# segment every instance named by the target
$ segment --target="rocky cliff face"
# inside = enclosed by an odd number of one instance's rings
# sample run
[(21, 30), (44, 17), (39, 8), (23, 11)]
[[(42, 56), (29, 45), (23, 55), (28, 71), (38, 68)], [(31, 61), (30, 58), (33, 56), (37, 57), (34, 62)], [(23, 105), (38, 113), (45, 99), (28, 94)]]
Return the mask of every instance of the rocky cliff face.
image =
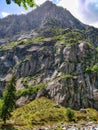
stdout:
[[(5, 88), (5, 84), (13, 74), (13, 71), (17, 76), (17, 83), (16, 87), (17, 91), (17, 105), (23, 105), (29, 101), (42, 96), (45, 96), (61, 104), (66, 107), (70, 106), (71, 107), (77, 109), (84, 107), (93, 107), (98, 109), (98, 80), (97, 82), (98, 76), (98, 51), (97, 47), (98, 43), (98, 39), (97, 36), (98, 30), (91, 27), (85, 26), (74, 18), (70, 13), (62, 8), (56, 6), (50, 2), (46, 2), (35, 10), (34, 10), (33, 14), (31, 13), (23, 17), (29, 17), (31, 14), (33, 18), (37, 16), (38, 12), (42, 10), (41, 14), (38, 20), (37, 19), (34, 21), (38, 22), (38, 26), (41, 21), (41, 28), (27, 32), (25, 32), (21, 35), (13, 35), (17, 39), (15, 42), (11, 42), (6, 45), (0, 45), (0, 85), (1, 95), (2, 97), (2, 92)], [(50, 18), (51, 15), (52, 20), (48, 20), (48, 22), (42, 24), (43, 18), (46, 22), (46, 19)], [(44, 15), (44, 10), (49, 10), (51, 4), (52, 10), (48, 11)], [(59, 17), (63, 12), (63, 15), (59, 18)], [(61, 22), (65, 25), (64, 26), (60, 23)], [(54, 13), (58, 11), (58, 14)], [(28, 21), (32, 23), (32, 20)], [(66, 20), (61, 21), (66, 18)], [(16, 18), (19, 16), (15, 17)], [(67, 21), (72, 21), (70, 22)]]

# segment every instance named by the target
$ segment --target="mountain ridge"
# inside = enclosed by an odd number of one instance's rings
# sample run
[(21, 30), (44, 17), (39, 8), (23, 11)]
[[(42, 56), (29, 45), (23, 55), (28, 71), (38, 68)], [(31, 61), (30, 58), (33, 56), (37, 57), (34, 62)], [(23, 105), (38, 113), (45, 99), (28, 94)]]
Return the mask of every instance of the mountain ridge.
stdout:
[[(9, 16), (3, 19), (0, 19), (0, 38), (6, 38), (10, 40), (10, 38), (20, 33), (21, 34), (23, 32), (30, 31), (30, 30), (42, 28), (44, 26), (54, 26), (58, 27), (57, 26), (65, 28), (67, 27), (70, 28), (77, 28), (84, 29), (85, 27), (85, 25), (80, 22), (75, 18), (72, 16), (70, 12), (65, 9), (64, 9), (61, 7), (56, 6), (56, 5), (49, 1), (46, 1), (45, 3), (35, 9), (31, 12), (26, 15), (22, 15), (24, 14), (17, 16), (19, 15), (15, 15)], [(53, 22), (52, 19), (55, 19)], [(50, 19), (50, 24), (49, 22)], [(67, 18), (67, 22), (66, 20)]]

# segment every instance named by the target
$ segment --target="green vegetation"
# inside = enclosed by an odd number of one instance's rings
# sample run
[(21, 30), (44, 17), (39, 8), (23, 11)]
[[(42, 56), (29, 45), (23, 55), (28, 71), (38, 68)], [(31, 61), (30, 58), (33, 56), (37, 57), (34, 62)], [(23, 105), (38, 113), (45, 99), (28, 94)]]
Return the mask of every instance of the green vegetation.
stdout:
[(98, 72), (98, 65), (94, 65), (91, 67), (87, 66), (85, 71), (89, 73), (92, 72)]
[(92, 45), (94, 44), (89, 43), (88, 42), (88, 46), (91, 48), (95, 47)]
[(71, 108), (67, 108), (66, 113), (66, 114), (68, 121), (73, 121), (75, 116), (74, 112)]
[(77, 117), (77, 121), (89, 121), (87, 120), (92, 121), (98, 121), (98, 111), (92, 108), (87, 108), (86, 111), (86, 113), (82, 113), (78, 111), (75, 112), (75, 116)]
[(98, 47), (95, 48), (98, 53)]
[[(85, 37), (81, 31), (77, 29), (78, 30), (74, 30), (74, 29), (70, 31), (67, 31), (62, 28), (52, 27), (52, 28), (50, 27), (49, 29), (51, 33), (55, 34), (55, 36), (51, 37), (44, 38), (46, 37), (41, 36), (37, 36), (32, 39), (23, 40), (16, 42), (12, 42), (6, 45), (1, 46), (0, 48), (1, 52), (3, 50), (13, 49), (11, 48), (15, 47), (19, 45), (22, 45), (27, 46), (27, 45), (39, 42), (42, 42), (48, 39), (47, 38), (49, 38), (55, 42), (59, 44), (59, 42), (64, 42), (64, 46), (71, 46), (71, 45), (79, 43), (79, 40), (83, 40), (82, 41), (86, 38)], [(90, 47), (93, 45), (89, 44)]]
[(64, 121), (66, 118), (66, 112), (65, 108), (60, 106), (59, 108), (54, 107), (57, 105), (54, 102), (46, 98), (42, 97), (42, 98), (35, 100), (28, 104), (20, 108), (16, 109), (13, 113), (12, 120), (15, 120), (16, 123), (21, 123), (27, 125), (28, 125), (29, 129), (30, 127), (29, 125), (33, 126), (36, 125), (45, 125), (45, 124), (53, 122), (53, 123)]
[(44, 41), (46, 39), (43, 37), (38, 36), (33, 39), (30, 40), (26, 39), (28, 40), (23, 40), (16, 42), (11, 42), (6, 45), (2, 45), (0, 48), (0, 51), (4, 50), (8, 50), (13, 48), (19, 45), (23, 45), (28, 46), (26, 45), (32, 44), (38, 42)]
[(38, 36), (33, 39), (32, 40), (33, 43), (38, 42), (40, 42), (44, 40), (46, 38), (39, 36)]
[(63, 78), (69, 79), (73, 77), (71, 74), (64, 74), (60, 77)]
[(68, 39), (72, 38), (76, 38), (76, 40), (84, 40), (85, 38), (85, 37), (82, 31), (81, 31), (77, 29), (74, 29), (65, 34), (66, 38), (70, 38)]
[[(81, 124), (81, 120), (82, 122), (85, 121), (83, 122), (90, 120), (88, 121), (93, 121), (98, 120), (98, 111), (95, 110), (90, 108), (86, 109), (87, 113), (82, 113), (79, 111), (72, 110), (71, 108), (65, 108), (59, 105), (59, 107), (56, 107), (56, 103), (51, 100), (48, 99), (44, 97), (40, 98), (36, 100), (35, 100), (28, 104), (22, 107), (17, 109), (12, 113), (12, 117), (11, 119), (15, 121), (15, 124), (19, 124), (17, 125), (21, 126), (21, 129), (25, 127), (25, 128), (29, 128), (29, 129), (34, 127), (35, 126), (45, 125), (58, 123), (63, 122), (69, 123), (70, 121), (70, 123), (74, 122), (74, 121), (78, 123), (79, 121)], [(60, 129), (60, 127), (57, 128)]]
[(53, 34), (57, 35), (61, 35), (64, 30), (63, 28), (53, 27), (51, 27), (50, 30)]
[(1, 115), (3, 102), (3, 99), (0, 99), (0, 115)]
[(91, 73), (91, 67), (87, 66), (85, 70), (85, 72), (90, 73)]
[[(86, 109), (86, 113), (82, 113), (79, 111), (72, 110), (71, 108), (65, 108), (59, 105), (59, 107), (57, 107), (57, 104), (51, 100), (48, 99), (44, 97), (40, 97), (42, 98), (37, 99), (22, 107), (15, 109), (12, 113), (12, 117), (9, 119), (13, 121), (13, 123), (9, 125), (13, 125), (15, 128), (17, 125), (17, 130), (32, 129), (35, 127), (38, 127), (42, 125), (48, 125), (57, 124), (61, 124), (61, 122), (70, 123), (70, 124), (74, 122), (75, 123), (80, 123), (80, 124), (84, 122), (91, 121), (98, 121), (98, 111), (97, 111), (94, 109), (88, 108)], [(60, 125), (58, 125), (57, 130), (61, 129)], [(2, 103), (2, 101), (0, 101), (0, 106)], [(5, 125), (8, 125), (8, 121), (7, 124)]]
[(65, 39), (64, 35), (59, 35), (52, 37), (53, 40), (60, 41), (64, 41), (64, 37)]
[(22, 6), (26, 9), (28, 9), (28, 5), (30, 7), (34, 7), (35, 5), (35, 4), (34, 0), (6, 0), (7, 5), (8, 4), (11, 4), (12, 1), (19, 6)]
[(0, 49), (1, 50), (7, 50), (11, 49), (19, 44), (17, 43), (19, 42), (12, 42), (6, 45), (1, 46)]
[(28, 86), (28, 88), (21, 90), (17, 91), (16, 95), (17, 97), (18, 98), (22, 96), (31, 95), (38, 92), (38, 90), (45, 88), (45, 84), (43, 83), (35, 86)]
[(98, 72), (98, 65), (95, 65), (91, 67), (91, 71), (96, 72)]
[[(58, 42), (59, 45), (59, 42), (64, 42), (64, 46), (71, 46), (71, 45), (79, 43), (79, 40), (84, 40), (84, 36), (83, 33), (78, 30), (72, 30), (67, 32), (66, 30), (65, 33), (57, 35), (51, 38), (54, 40), (57, 42)], [(63, 33), (63, 30), (62, 31)]]
[(30, 60), (30, 59), (26, 57), (25, 59), (21, 60), (22, 61), (17, 64), (22, 64)]
[(1, 118), (4, 122), (4, 124), (6, 124), (6, 120), (10, 118), (11, 114), (11, 113), (13, 110), (14, 108), (15, 110), (16, 97), (16, 93), (15, 95), (16, 89), (15, 88), (16, 80), (16, 76), (13, 76), (9, 82), (7, 83), (7, 87), (5, 91), (4, 90), (3, 98), (3, 102), (1, 110)]

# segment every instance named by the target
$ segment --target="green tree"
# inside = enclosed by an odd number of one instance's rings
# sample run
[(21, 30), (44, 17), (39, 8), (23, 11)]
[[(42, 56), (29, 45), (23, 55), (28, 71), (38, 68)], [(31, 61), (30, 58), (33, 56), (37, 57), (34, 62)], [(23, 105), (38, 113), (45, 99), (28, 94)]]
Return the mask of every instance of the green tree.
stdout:
[(30, 7), (34, 7), (35, 5), (35, 4), (34, 0), (6, 0), (7, 5), (8, 4), (11, 4), (12, 1), (17, 4), (17, 5), (22, 6), (26, 9), (28, 9), (28, 5)]
[(6, 124), (6, 120), (10, 118), (11, 114), (11, 113), (14, 109), (15, 108), (16, 96), (16, 91), (15, 87), (16, 83), (16, 76), (14, 75), (7, 84), (6, 87), (7, 87), (3, 94), (3, 103), (1, 111), (1, 118), (4, 122), (4, 124)]

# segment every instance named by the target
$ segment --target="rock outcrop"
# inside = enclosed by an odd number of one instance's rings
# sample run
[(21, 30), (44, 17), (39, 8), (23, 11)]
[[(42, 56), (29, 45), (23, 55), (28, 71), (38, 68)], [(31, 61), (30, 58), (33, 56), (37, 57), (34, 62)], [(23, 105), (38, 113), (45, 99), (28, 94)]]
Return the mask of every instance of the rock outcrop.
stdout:
[[(16, 86), (17, 92), (17, 105), (20, 106), (29, 101), (39, 97), (44, 96), (56, 101), (58, 104), (62, 104), (63, 106), (78, 109), (82, 108), (91, 107), (98, 109), (98, 51), (97, 47), (98, 43), (98, 38), (97, 36), (98, 30), (88, 26), (84, 25), (78, 21), (67, 11), (62, 8), (56, 6), (50, 2), (46, 2), (31, 13), (26, 16), (23, 15), (22, 17), (30, 18), (29, 24), (31, 28), (31, 23), (35, 23), (38, 25), (32, 24), (36, 29), (29, 32), (25, 32), (31, 29), (27, 25), (23, 34), (21, 35), (16, 34), (13, 36), (15, 42), (11, 42), (7, 44), (0, 45), (0, 96), (2, 96), (2, 93), (5, 88), (5, 84), (13, 74), (13, 71), (17, 76), (17, 82)], [(20, 16), (10, 16), (0, 21), (1, 22), (10, 19), (10, 20), (20, 18)], [(0, 24), (1, 29), (4, 27)], [(39, 14), (40, 9), (42, 12)], [(51, 4), (51, 10), (49, 9)], [(92, 36), (94, 32), (95, 36)], [(49, 19), (51, 15), (51, 20)], [(45, 10), (47, 10), (45, 14)], [(39, 17), (39, 19), (36, 18)], [(10, 33), (9, 36), (10, 38)]]

